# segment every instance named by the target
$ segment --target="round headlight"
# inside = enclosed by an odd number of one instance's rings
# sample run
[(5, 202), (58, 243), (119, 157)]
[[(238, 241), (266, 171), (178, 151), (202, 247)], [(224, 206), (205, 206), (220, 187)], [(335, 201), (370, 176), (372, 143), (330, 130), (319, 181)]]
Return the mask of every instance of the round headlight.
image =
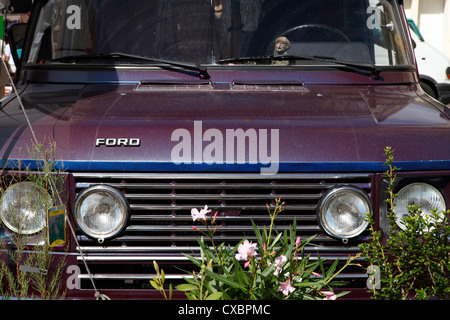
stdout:
[(317, 214), (318, 220), (324, 231), (329, 235), (337, 238), (344, 239), (355, 237), (362, 233), (368, 225), (366, 218), (367, 213), (372, 214), (372, 207), (370, 199), (366, 193), (361, 189), (354, 186), (338, 186), (327, 191), (320, 200), (317, 209)]
[(5, 225), (12, 231), (27, 235), (36, 233), (42, 230), (46, 224), (46, 210), (50, 207), (52, 202), (50, 196), (45, 189), (34, 183), (28, 182), (21, 182), (12, 185), (6, 190), (1, 199), (0, 216)]
[(74, 216), (78, 226), (88, 236), (102, 240), (113, 237), (120, 233), (126, 225), (128, 218), (128, 204), (122, 193), (112, 187), (104, 185), (98, 185), (84, 189), (79, 195), (75, 201), (74, 210)]
[[(413, 183), (404, 187), (399, 191), (397, 196), (394, 201), (395, 206), (394, 210), (397, 218), (396, 222), (399, 227), (404, 230), (406, 228), (401, 220), (409, 214), (408, 206), (413, 204), (420, 207), (422, 211), (422, 216), (427, 217), (431, 217), (431, 211), (435, 209), (442, 213), (446, 211), (446, 206), (444, 197), (436, 188), (429, 184), (425, 183)], [(441, 218), (444, 218), (443, 213)]]

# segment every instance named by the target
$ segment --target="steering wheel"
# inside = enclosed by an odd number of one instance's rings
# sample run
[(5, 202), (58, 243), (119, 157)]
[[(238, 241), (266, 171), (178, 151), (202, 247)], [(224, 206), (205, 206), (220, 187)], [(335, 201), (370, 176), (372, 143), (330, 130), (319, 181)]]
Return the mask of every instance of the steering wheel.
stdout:
[(338, 42), (350, 42), (350, 39), (339, 29), (322, 24), (306, 24), (291, 28), (285, 31), (276, 37), (283, 36), (287, 38), (292, 42), (325, 42), (329, 41)]

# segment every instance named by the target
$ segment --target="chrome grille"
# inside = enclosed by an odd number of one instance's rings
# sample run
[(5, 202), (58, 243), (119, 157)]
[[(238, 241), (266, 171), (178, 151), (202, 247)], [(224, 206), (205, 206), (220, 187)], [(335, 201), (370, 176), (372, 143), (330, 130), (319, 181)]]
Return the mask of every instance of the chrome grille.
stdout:
[[(147, 283), (154, 271), (151, 265), (154, 259), (164, 268), (168, 279), (176, 279), (187, 275), (173, 267), (178, 264), (185, 264), (189, 261), (180, 253), (198, 254), (199, 249), (196, 240), (200, 235), (192, 226), (201, 227), (200, 223), (192, 221), (190, 213), (192, 208), (203, 208), (206, 204), (214, 212), (218, 211), (216, 224), (221, 225), (215, 239), (216, 243), (225, 242), (232, 245), (245, 238), (255, 239), (252, 220), (261, 228), (269, 225), (270, 221), (267, 204), (273, 209), (277, 197), (286, 203), (285, 211), (277, 217), (275, 223), (278, 230), (283, 230), (291, 225), (295, 217), (297, 224), (297, 234), (304, 239), (317, 234), (314, 243), (320, 246), (308, 249), (333, 258), (343, 254), (359, 252), (356, 240), (345, 245), (341, 241), (329, 237), (322, 233), (316, 220), (315, 212), (317, 203), (324, 192), (335, 185), (346, 184), (355, 185), (365, 190), (370, 196), (372, 183), (370, 174), (278, 174), (270, 177), (258, 174), (204, 174), (200, 173), (188, 174), (181, 173), (171, 174), (131, 174), (73, 173), (77, 194), (83, 189), (96, 184), (106, 184), (121, 190), (129, 202), (131, 211), (130, 220), (122, 235), (102, 244), (79, 233), (78, 238), (81, 248), (86, 255), (85, 260), (91, 264), (90, 269), (94, 270), (94, 278), (119, 282)], [(147, 287), (141, 283), (140, 288)], [(86, 279), (87, 275), (80, 276)]]

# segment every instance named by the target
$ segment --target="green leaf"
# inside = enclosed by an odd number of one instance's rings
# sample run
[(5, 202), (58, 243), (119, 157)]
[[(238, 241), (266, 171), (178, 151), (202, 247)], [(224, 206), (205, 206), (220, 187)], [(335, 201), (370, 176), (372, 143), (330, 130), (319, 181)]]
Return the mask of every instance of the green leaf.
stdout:
[[(234, 275), (236, 279), (236, 282), (243, 286), (245, 286), (249, 285), (250, 281), (246, 273), (242, 267), (236, 259), (233, 259), (234, 268)], [(231, 272), (233, 269), (230, 269)]]
[(222, 292), (216, 292), (214, 293), (210, 294), (212, 295), (207, 296), (205, 300), (220, 300), (222, 298), (223, 294)]
[(318, 253), (317, 258), (318, 258), (318, 262), (320, 269), (320, 273), (323, 275), (325, 275), (325, 270), (323, 265), (323, 261)]
[(202, 261), (201, 261), (197, 258), (184, 253), (182, 253), (182, 254), (198, 267), (200, 267), (202, 263)]
[(208, 270), (206, 273), (211, 277), (216, 280), (223, 283), (228, 285), (236, 289), (240, 290), (245, 291), (245, 287), (226, 277), (215, 273)]
[(253, 227), (257, 240), (257, 241), (262, 247), (262, 244), (266, 242), (266, 239), (263, 238), (267, 238), (267, 236), (263, 237), (256, 224), (253, 220), (251, 220)]
[(346, 295), (350, 293), (350, 291), (343, 291), (339, 293), (336, 293), (336, 297), (339, 298)]
[(192, 285), (197, 286), (198, 282), (197, 278), (185, 278), (183, 277), (184, 280), (188, 283)]
[(158, 265), (156, 261), (153, 261), (153, 264), (156, 272), (159, 278), (159, 269)]
[(333, 276), (334, 273), (337, 267), (339, 260), (340, 259), (336, 259), (333, 263), (328, 269), (326, 275), (323, 276), (327, 278)]
[(157, 290), (161, 289), (160, 288), (156, 282), (152, 280), (150, 280), (150, 283), (153, 288)]
[(180, 291), (192, 291), (198, 289), (196, 286), (189, 284), (181, 284), (176, 286), (176, 289)]
[(280, 239), (283, 234), (281, 233), (279, 233), (275, 238), (271, 244), (270, 247), (271, 249), (269, 250), (273, 250), (272, 249)]
[(291, 226), (290, 233), (290, 240), (291, 242), (295, 242), (297, 226), (296, 218), (294, 218), (292, 228)]
[(262, 273), (261, 272), (261, 276), (265, 278), (272, 273), (273, 273), (276, 267), (272, 265), (271, 265), (267, 267), (266, 267)]

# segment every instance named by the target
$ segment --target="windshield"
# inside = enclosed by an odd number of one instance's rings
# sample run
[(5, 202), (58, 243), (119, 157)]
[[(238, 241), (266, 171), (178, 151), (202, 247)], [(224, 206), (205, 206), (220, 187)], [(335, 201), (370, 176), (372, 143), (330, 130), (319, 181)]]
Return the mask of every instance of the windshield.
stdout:
[[(109, 59), (107, 63), (150, 63), (144, 60), (131, 61), (130, 55), (206, 65), (218, 64), (222, 66), (246, 61), (249, 66), (266, 63), (263, 59), (247, 59), (243, 57), (262, 57), (286, 55), (304, 57), (320, 57), (328, 59), (381, 66), (391, 66), (412, 64), (405, 31), (401, 23), (397, 0), (200, 0), (47, 0), (41, 5), (31, 47), (26, 63), (67, 63), (63, 57), (80, 58), (92, 57), (92, 59), (83, 59), (83, 63), (106, 63), (101, 59), (112, 53), (122, 53), (121, 58)], [(306, 65), (312, 62), (305, 59), (278, 59), (270, 63), (279, 66)]]

